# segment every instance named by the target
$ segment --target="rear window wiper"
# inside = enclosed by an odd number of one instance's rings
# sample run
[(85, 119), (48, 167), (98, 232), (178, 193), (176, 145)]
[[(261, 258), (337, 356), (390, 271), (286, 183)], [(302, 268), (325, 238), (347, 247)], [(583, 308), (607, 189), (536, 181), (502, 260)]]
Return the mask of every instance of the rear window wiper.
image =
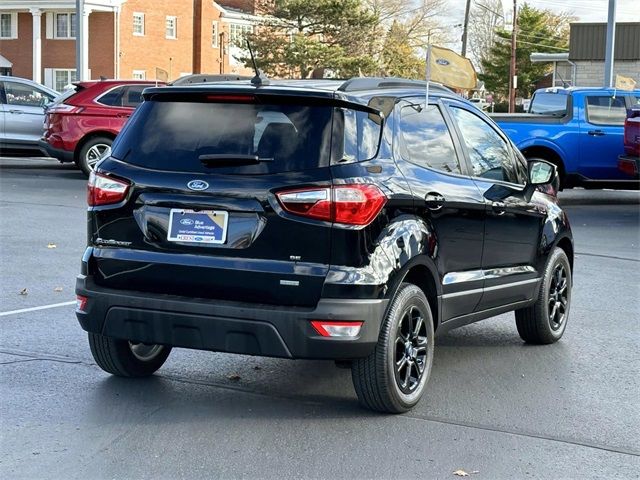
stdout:
[(260, 157), (256, 155), (228, 154), (203, 154), (198, 157), (201, 163), (208, 167), (222, 167), (227, 166), (250, 165), (266, 162), (274, 162), (274, 157)]

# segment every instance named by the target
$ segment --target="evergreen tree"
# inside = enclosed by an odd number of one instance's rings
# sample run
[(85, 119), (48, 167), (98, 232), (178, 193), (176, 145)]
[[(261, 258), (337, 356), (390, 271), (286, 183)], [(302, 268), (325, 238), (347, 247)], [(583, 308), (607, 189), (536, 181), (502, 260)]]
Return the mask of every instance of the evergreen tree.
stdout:
[[(530, 58), (531, 53), (559, 53), (568, 51), (570, 17), (563, 15), (558, 15), (546, 10), (540, 10), (532, 7), (525, 3), (518, 11), (518, 20), (516, 62), (518, 81), (517, 96), (529, 97), (535, 88), (535, 82), (549, 72), (549, 64), (541, 63), (531, 63)], [(485, 84), (487, 90), (503, 97), (508, 97), (509, 71), (511, 48), (510, 44), (511, 33), (500, 29), (496, 34), (498, 40), (491, 49), (488, 56), (482, 62), (483, 73), (478, 76)]]

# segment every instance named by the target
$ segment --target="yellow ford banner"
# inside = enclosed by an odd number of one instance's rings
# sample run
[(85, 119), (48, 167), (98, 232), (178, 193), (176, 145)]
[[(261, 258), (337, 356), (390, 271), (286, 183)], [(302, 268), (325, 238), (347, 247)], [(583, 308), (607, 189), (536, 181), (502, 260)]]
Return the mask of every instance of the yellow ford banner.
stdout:
[(477, 83), (477, 79), (475, 70), (471, 62), (468, 58), (463, 57), (449, 49), (435, 46), (430, 46), (428, 52), (428, 58), (430, 74), (430, 80), (453, 88), (466, 89), (472, 89), (476, 87)]
[(615, 89), (630, 91), (635, 90), (636, 82), (634, 79), (620, 75), (616, 75)]

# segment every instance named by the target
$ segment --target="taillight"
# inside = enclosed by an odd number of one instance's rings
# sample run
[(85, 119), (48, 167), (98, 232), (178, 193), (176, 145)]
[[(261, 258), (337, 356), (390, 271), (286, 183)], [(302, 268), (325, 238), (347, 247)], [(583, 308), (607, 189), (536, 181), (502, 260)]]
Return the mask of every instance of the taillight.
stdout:
[(82, 112), (84, 109), (84, 107), (81, 107), (62, 103), (57, 105), (47, 108), (46, 113), (51, 114), (74, 114)]
[(624, 173), (631, 176), (637, 176), (639, 172), (638, 171), (637, 161), (633, 159), (618, 159), (618, 169)]
[(356, 337), (360, 332), (363, 322), (361, 321), (339, 321), (317, 320), (312, 320), (311, 325), (318, 334), (324, 337)]
[(87, 202), (89, 206), (98, 206), (119, 203), (125, 198), (130, 185), (125, 181), (92, 172), (89, 179), (88, 188)]
[(310, 218), (334, 222), (339, 224), (365, 226), (369, 224), (379, 213), (387, 201), (386, 197), (377, 186), (368, 184), (350, 184), (323, 188), (312, 188), (290, 190), (277, 193), (277, 197), (284, 210), (290, 213)]

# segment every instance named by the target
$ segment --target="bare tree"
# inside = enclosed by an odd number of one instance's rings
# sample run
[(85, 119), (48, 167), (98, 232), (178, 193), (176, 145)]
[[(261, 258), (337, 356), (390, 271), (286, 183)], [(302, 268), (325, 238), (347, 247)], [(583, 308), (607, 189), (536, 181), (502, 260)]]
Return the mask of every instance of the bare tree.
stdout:
[(469, 24), (469, 48), (470, 56), (476, 68), (481, 68), (482, 61), (487, 59), (490, 51), (497, 39), (496, 30), (504, 26), (503, 9), (501, 0), (479, 0), (474, 2), (471, 12), (471, 20)]
[[(415, 48), (422, 48), (430, 41), (434, 43), (447, 43), (451, 40), (448, 30), (440, 21), (446, 6), (446, 0), (364, 0), (364, 4), (378, 19), (378, 31), (381, 32), (379, 39), (383, 40), (386, 34), (394, 23), (402, 28), (408, 43)], [(376, 49), (378, 53), (384, 42), (380, 41)]]

